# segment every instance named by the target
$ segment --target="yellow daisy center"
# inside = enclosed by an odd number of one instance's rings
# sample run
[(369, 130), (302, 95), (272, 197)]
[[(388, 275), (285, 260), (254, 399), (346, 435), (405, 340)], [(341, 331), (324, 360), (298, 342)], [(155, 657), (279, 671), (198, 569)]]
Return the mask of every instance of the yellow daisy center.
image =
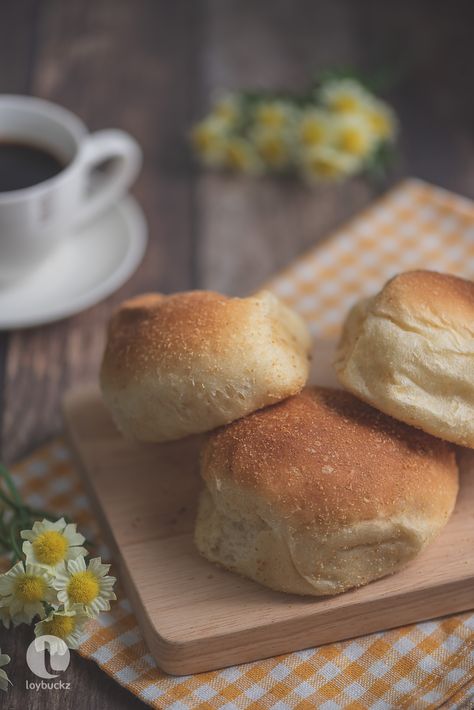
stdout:
[(215, 136), (208, 130), (204, 128), (197, 128), (193, 134), (193, 142), (195, 146), (198, 150), (204, 151), (210, 147), (214, 142)]
[(247, 157), (246, 153), (244, 149), (237, 145), (230, 145), (227, 147), (226, 156), (227, 164), (234, 169), (242, 169), (246, 167), (247, 161)]
[(315, 121), (309, 121), (304, 123), (301, 129), (301, 137), (303, 142), (309, 145), (315, 145), (320, 143), (324, 140), (325, 134), (325, 130), (323, 126), (319, 123)]
[(41, 533), (32, 543), (36, 558), (40, 563), (48, 565), (55, 565), (64, 560), (69, 546), (66, 537), (58, 531), (51, 530)]
[(368, 117), (371, 125), (376, 134), (380, 137), (385, 138), (389, 136), (392, 131), (390, 122), (386, 116), (380, 112), (375, 111), (369, 112)]
[(356, 110), (359, 106), (359, 102), (357, 98), (351, 95), (347, 94), (334, 97), (331, 101), (331, 105), (334, 110), (340, 112), (352, 112)]
[(37, 602), (43, 600), (46, 589), (46, 584), (43, 578), (38, 576), (25, 574), (20, 577), (16, 583), (15, 596), (24, 602)]
[(338, 175), (340, 171), (336, 165), (332, 162), (323, 158), (318, 158), (311, 161), (311, 167), (315, 173), (324, 177), (334, 177)]
[(341, 149), (353, 155), (360, 156), (366, 152), (368, 145), (368, 141), (363, 133), (354, 129), (347, 129), (341, 133), (340, 144)]
[(258, 122), (265, 126), (277, 128), (282, 126), (285, 121), (285, 115), (283, 111), (279, 108), (273, 107), (263, 107), (258, 111), (257, 118)]
[(91, 571), (83, 571), (73, 575), (68, 585), (68, 595), (71, 603), (86, 604), (90, 603), (99, 595), (100, 587), (96, 576)]
[(62, 639), (66, 638), (75, 630), (75, 624), (74, 617), (70, 616), (57, 615), (53, 615), (52, 619), (47, 621), (43, 622), (43, 626), (44, 634), (48, 635), (52, 635)]

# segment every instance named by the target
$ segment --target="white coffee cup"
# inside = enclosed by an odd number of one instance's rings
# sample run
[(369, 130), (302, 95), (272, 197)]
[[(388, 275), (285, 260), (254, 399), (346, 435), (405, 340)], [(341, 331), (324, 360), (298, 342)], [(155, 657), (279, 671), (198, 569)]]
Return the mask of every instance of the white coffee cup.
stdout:
[[(0, 95), (0, 141), (23, 143), (45, 149), (58, 158), (65, 167), (51, 178), (32, 186), (0, 193), (0, 285), (19, 279), (40, 264), (66, 239), (74, 238), (74, 228), (94, 218), (116, 202), (128, 189), (137, 175), (141, 164), (141, 151), (136, 141), (124, 131), (110, 129), (90, 134), (81, 120), (68, 110), (41, 99), (25, 96)], [(112, 161), (103, 175), (94, 174), (94, 169), (107, 161)]]

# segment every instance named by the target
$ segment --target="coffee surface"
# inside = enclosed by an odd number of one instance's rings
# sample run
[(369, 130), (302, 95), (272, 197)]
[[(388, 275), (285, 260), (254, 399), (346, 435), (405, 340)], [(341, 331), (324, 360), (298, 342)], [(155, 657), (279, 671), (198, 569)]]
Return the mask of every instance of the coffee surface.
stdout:
[(0, 139), (0, 193), (29, 187), (38, 184), (55, 176), (65, 167), (64, 163), (56, 156), (44, 148), (30, 144), (20, 142), (8, 141)]

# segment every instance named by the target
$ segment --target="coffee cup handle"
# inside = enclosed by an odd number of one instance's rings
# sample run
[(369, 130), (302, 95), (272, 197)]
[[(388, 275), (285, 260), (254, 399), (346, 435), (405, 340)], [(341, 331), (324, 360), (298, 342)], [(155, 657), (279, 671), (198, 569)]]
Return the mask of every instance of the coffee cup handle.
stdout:
[[(80, 225), (89, 221), (114, 204), (129, 188), (138, 174), (142, 160), (141, 150), (137, 142), (127, 133), (116, 129), (108, 129), (93, 133), (85, 138), (81, 147), (82, 170), (86, 173), (85, 179), (86, 193), (79, 208), (76, 224)], [(101, 165), (111, 160), (111, 163), (104, 175), (98, 176), (94, 179), (93, 171)]]

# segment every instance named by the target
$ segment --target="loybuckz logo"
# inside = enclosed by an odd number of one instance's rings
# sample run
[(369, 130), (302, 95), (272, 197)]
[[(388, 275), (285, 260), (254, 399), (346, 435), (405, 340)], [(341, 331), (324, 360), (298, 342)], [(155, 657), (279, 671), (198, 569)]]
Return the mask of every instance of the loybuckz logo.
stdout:
[[(66, 683), (61, 680), (57, 681), (53, 680), (59, 677), (59, 674), (63, 672), (68, 668), (70, 660), (70, 653), (68, 647), (62, 640), (55, 636), (47, 635), (43, 635), (33, 640), (27, 649), (26, 658), (27, 665), (30, 669), (42, 681), (26, 681), (26, 688), (32, 690), (57, 689), (68, 690), (70, 687), (70, 683)], [(49, 652), (49, 665), (52, 672), (47, 669), (46, 662), (46, 652)]]

